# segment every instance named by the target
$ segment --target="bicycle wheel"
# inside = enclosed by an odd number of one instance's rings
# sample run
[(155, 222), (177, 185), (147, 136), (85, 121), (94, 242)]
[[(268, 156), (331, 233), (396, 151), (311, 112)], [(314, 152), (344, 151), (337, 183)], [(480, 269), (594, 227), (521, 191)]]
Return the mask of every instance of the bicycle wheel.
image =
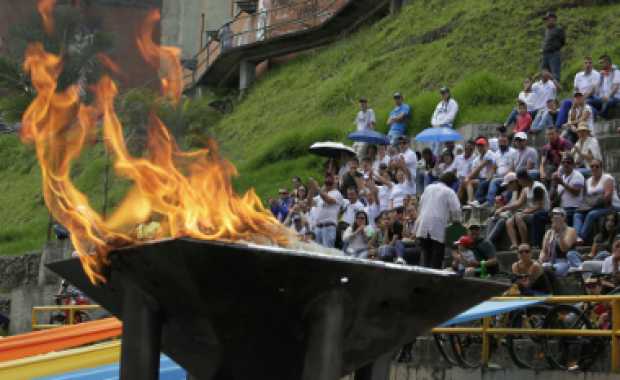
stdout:
[(459, 361), (457, 360), (455, 355), (448, 335), (444, 334), (433, 334), (434, 341), (438, 350), (444, 359), (451, 365), (456, 366), (460, 365)]
[[(482, 342), (482, 336), (479, 334), (455, 334), (450, 336), (450, 341), (455, 358), (461, 367), (466, 368), (477, 368), (481, 366)], [(466, 327), (481, 327), (481, 321), (474, 321), (467, 324)]]
[[(545, 337), (529, 335), (506, 335), (506, 341), (508, 352), (512, 360), (518, 367), (527, 369), (540, 370), (546, 369), (550, 367), (549, 363), (546, 358), (543, 342)], [(545, 318), (549, 311), (549, 307), (542, 305), (515, 311), (512, 315), (510, 323), (510, 328), (538, 329), (543, 327)]]
[[(572, 369), (586, 370), (594, 363), (604, 349), (604, 339), (600, 337), (585, 337), (579, 336), (575, 337), (549, 336), (543, 339), (543, 345), (547, 360), (555, 368), (563, 370)], [(581, 309), (571, 305), (557, 305), (551, 309), (545, 319), (543, 327), (547, 329), (592, 329), (592, 324)]]

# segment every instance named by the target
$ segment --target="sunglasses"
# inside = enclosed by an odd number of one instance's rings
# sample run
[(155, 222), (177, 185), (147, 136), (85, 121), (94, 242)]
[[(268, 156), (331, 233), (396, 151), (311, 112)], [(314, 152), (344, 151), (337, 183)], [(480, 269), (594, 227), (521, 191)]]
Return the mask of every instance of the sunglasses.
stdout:
[(593, 169), (598, 169), (602, 167), (599, 165), (590, 165), (590, 168)]
[(529, 253), (532, 251), (528, 250), (520, 250), (517, 252), (522, 253)]

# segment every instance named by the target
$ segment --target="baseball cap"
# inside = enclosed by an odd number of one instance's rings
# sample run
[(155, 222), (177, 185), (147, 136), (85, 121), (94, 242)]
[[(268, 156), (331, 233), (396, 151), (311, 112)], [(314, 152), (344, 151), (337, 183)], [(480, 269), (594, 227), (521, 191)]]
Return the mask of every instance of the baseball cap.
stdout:
[(512, 172), (508, 172), (504, 177), (503, 181), (501, 185), (504, 186), (505, 186), (512, 182), (517, 180), (517, 176), (516, 173)]
[(556, 207), (552, 209), (551, 214), (554, 215), (561, 215), (566, 216), (566, 212), (563, 208), (559, 207)]
[(393, 98), (402, 98), (402, 94), (400, 92), (396, 92), (393, 94)]
[(442, 86), (439, 91), (441, 92), (439, 93), (446, 93), (450, 92), (450, 91), (449, 87), (445, 86)]
[(556, 12), (550, 11), (548, 12), (547, 12), (545, 16), (544, 15), (543, 20), (545, 20), (549, 18), (557, 18), (557, 17), (555, 13)]
[(476, 145), (486, 145), (488, 141), (487, 140), (486, 138), (480, 137), (482, 138), (478, 138), (475, 142)]
[(363, 103), (367, 103), (367, 98), (365, 97), (360, 97), (359, 100), (359, 102)]
[(523, 132), (518, 132), (514, 135), (514, 139), (523, 140), (528, 140), (528, 138), (527, 133)]
[(458, 245), (465, 247), (471, 247), (473, 244), (474, 243), (472, 238), (471, 237), (467, 235), (463, 235), (453, 244)]
[(397, 138), (398, 143), (399, 142), (408, 142), (410, 141), (409, 137), (405, 135), (402, 135)]
[(583, 96), (583, 93), (579, 88), (575, 88), (573, 91), (573, 95), (576, 96)]

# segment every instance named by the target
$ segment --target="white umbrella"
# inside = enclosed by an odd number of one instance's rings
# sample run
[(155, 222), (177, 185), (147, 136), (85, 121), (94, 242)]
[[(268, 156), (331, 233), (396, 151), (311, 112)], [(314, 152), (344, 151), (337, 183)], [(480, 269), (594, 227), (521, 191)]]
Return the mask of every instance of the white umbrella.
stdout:
[(353, 156), (355, 156), (355, 152), (352, 148), (341, 143), (337, 142), (325, 141), (327, 142), (317, 142), (311, 145), (309, 149), (311, 153), (321, 156), (328, 157), (336, 157), (342, 154)]

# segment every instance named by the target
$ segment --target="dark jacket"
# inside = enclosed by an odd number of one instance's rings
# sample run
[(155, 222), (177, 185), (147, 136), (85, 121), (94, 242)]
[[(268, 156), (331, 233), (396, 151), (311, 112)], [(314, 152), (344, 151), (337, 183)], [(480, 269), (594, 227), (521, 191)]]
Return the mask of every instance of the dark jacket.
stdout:
[(560, 51), (565, 44), (565, 32), (560, 26), (556, 26), (550, 29), (546, 29), (545, 36), (543, 44), (543, 53), (551, 53), (555, 52)]

